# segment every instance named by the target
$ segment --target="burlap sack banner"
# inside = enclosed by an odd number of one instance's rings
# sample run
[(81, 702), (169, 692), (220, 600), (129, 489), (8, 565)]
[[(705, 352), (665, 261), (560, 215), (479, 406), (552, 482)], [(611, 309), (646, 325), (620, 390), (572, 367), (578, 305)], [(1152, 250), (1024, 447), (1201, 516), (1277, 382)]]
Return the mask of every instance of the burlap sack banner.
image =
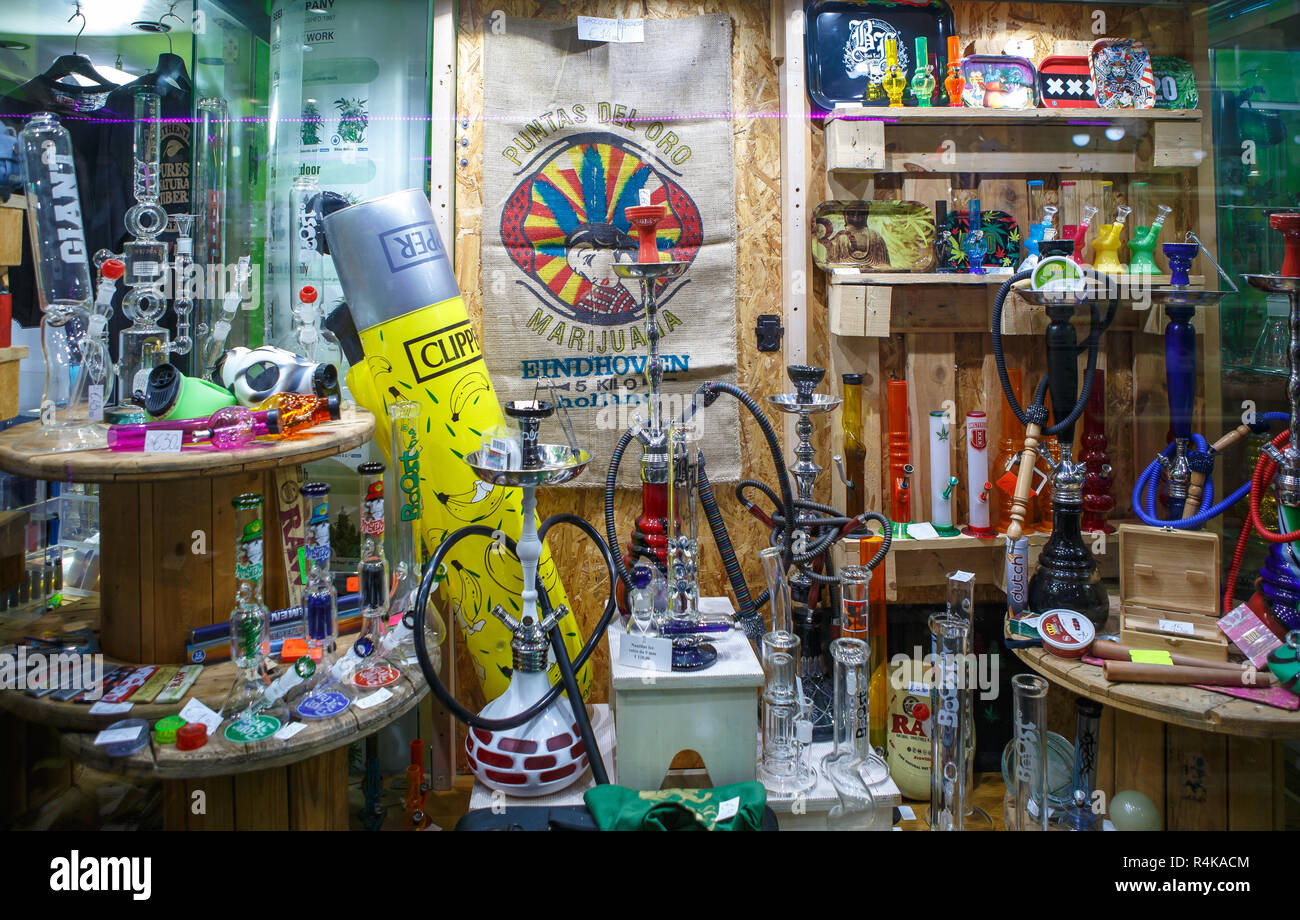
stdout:
[[(636, 242), (623, 210), (648, 190), (651, 202), (668, 206), (670, 216), (659, 227), (659, 249), (690, 265), (683, 274), (660, 287), (659, 321), (669, 415), (704, 380), (736, 381), (734, 159), (731, 111), (731, 21), (722, 15), (644, 23), (644, 43), (607, 43), (579, 40), (576, 23), (510, 18), (485, 36), (484, 87), (485, 136), (482, 280), (486, 360), (501, 399), (531, 398), (539, 381), (553, 380), (573, 423), (578, 444), (591, 452), (602, 471), (620, 434), (645, 407), (645, 320), (638, 282), (617, 277), (613, 264), (636, 259)], [(740, 471), (737, 405), (725, 398), (708, 409), (701, 428), (711, 479), (737, 479)], [(622, 485), (638, 481), (633, 450), (622, 466)], [(546, 440), (564, 440), (557, 427)]]

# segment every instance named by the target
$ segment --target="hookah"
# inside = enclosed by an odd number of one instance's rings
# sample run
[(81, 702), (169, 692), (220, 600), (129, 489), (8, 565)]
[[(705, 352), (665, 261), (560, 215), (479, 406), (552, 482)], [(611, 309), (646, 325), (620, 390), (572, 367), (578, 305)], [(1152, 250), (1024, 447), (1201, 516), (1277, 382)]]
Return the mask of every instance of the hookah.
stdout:
[(25, 444), (45, 453), (104, 447), (105, 430), (90, 420), (88, 384), (91, 374), (82, 372), (89, 348), (88, 338), (93, 296), (70, 135), (52, 114), (40, 112), (29, 119), (19, 138), (28, 204), (28, 219), (39, 300), (42, 313), (41, 333), (45, 378), (39, 434), (25, 438)]
[(888, 107), (903, 107), (903, 97), (907, 87), (907, 81), (899, 65), (898, 58), (898, 38), (887, 38), (885, 44), (886, 68), (882, 83), (889, 100)]
[(1086, 471), (1083, 489), (1084, 514), (1080, 526), (1085, 533), (1114, 533), (1115, 527), (1106, 521), (1106, 514), (1115, 508), (1116, 501), (1111, 492), (1113, 482), (1112, 470), (1106, 450), (1107, 440), (1105, 433), (1105, 370), (1098, 367), (1090, 397), (1084, 413), (1084, 421), (1081, 439), (1082, 453), (1080, 459)]
[[(281, 701), (287, 689), (280, 682), (272, 693), (267, 677), (269, 648), (268, 611), (262, 599), (263, 579), (263, 524), (261, 516), (262, 496), (256, 493), (243, 493), (233, 499), (236, 538), (235, 561), (236, 599), (230, 618), (231, 660), (236, 670), (235, 680), (221, 709), (229, 717), (225, 733), (228, 740), (243, 742), (262, 740), (278, 730), (286, 714)], [(301, 670), (315, 669), (309, 657)]]
[(988, 456), (987, 415), (984, 411), (974, 410), (968, 412), (966, 417), (967, 455), (967, 484), (969, 525), (960, 531), (966, 535), (986, 539), (994, 537), (997, 533), (990, 525), (989, 499), (993, 486), (989, 479)]
[[(572, 514), (557, 514), (536, 525), (536, 488), (569, 482), (586, 468), (591, 455), (571, 446), (539, 442), (540, 423), (554, 412), (552, 404), (541, 400), (507, 402), (503, 412), (518, 424), (519, 438), (500, 451), (501, 440), (486, 432), (484, 447), (465, 456), (465, 462), (483, 482), (521, 488), (522, 531), (518, 543), (483, 525), (468, 525), (447, 534), (425, 567), (413, 608), (415, 635), (423, 635), (430, 593), (449, 550), (462, 540), (474, 536), (499, 541), (520, 560), (524, 586), (517, 619), (499, 606), (492, 611), (512, 632), (513, 671), (508, 689), (475, 715), (458, 703), (441, 682), (425, 642), (414, 643), (419, 665), (435, 697), (471, 729), (465, 742), (472, 770), (485, 785), (519, 796), (539, 796), (565, 787), (577, 780), (588, 763), (597, 784), (609, 782), (575, 676), (597, 646), (617, 609), (615, 594), (616, 556), (591, 524)], [(601, 554), (609, 577), (609, 593), (602, 616), (577, 658), (571, 660), (557, 623), (568, 611), (553, 606), (536, 572), (546, 534), (556, 524), (571, 524), (593, 540)], [(547, 675), (548, 644), (562, 680), (552, 686)]]
[(1129, 272), (1133, 274), (1156, 274), (1158, 269), (1153, 256), (1155, 246), (1161, 230), (1172, 209), (1165, 205), (1159, 205), (1157, 216), (1148, 223), (1150, 204), (1149, 184), (1145, 182), (1133, 182), (1130, 187), (1135, 224), (1129, 243), (1130, 257)]
[(940, 537), (951, 537), (959, 535), (960, 531), (953, 525), (952, 496), (958, 484), (958, 478), (950, 475), (951, 462), (950, 451), (951, 444), (947, 413), (943, 410), (934, 410), (929, 413), (930, 483), (931, 523)]
[[(1078, 268), (1083, 284), (1018, 289), (1020, 297), (1045, 308), (1049, 321), (1046, 332), (1048, 375), (1040, 382), (1030, 406), (1022, 408), (1008, 375), (1002, 343), (1002, 312), (1013, 285), (1030, 279), (1063, 260), (1055, 259), (1056, 241), (1043, 244), (1046, 257), (1034, 272), (1019, 272), (1003, 283), (995, 299), (991, 326), (995, 360), (1007, 407), (1027, 429), (1006, 533), (1009, 545), (1020, 539), (1030, 500), (1037, 456), (1041, 456), (1051, 469), (1053, 532), (1041, 551), (1028, 588), (1028, 607), (1037, 613), (1060, 608), (1073, 610), (1101, 626), (1109, 615), (1108, 595), (1091, 552), (1083, 542), (1081, 524), (1085, 467), (1072, 458), (1073, 428), (1087, 404), (1094, 386), (1100, 338), (1117, 313), (1119, 296), (1111, 281), (1086, 268)], [(1071, 319), (1077, 307), (1088, 305), (1091, 326), (1085, 343), (1080, 347)], [(1057, 435), (1060, 445), (1060, 459), (1053, 459), (1042, 442), (1046, 435)], [(1087, 355), (1081, 393), (1079, 389), (1077, 356), (1083, 350)], [(1103, 318), (1098, 302), (1104, 297), (1110, 302)], [(1054, 424), (1047, 426), (1049, 390)]]
[[(307, 582), (302, 595), (308, 658), (314, 665), (315, 673), (325, 677), (333, 670), (336, 660), (335, 647), (337, 640), (337, 598), (329, 568), (331, 557), (330, 528), (328, 497), (330, 489), (326, 482), (309, 482), (300, 487), (300, 493), (308, 505), (307, 541), (303, 551), (309, 567)], [(312, 686), (297, 702), (293, 711), (304, 720), (319, 720), (339, 715), (349, 707), (351, 700), (347, 694), (338, 690)]]
[(914, 45), (916, 57), (914, 72), (911, 80), (910, 87), (918, 107), (932, 107), (932, 96), (936, 87), (933, 65), (929, 64), (928, 43), (926, 36), (916, 36)]
[[(1186, 242), (1161, 244), (1171, 269), (1171, 285), (1150, 290), (1151, 303), (1163, 306), (1168, 320), (1164, 333), (1166, 376), (1172, 441), (1136, 478), (1132, 495), (1133, 510), (1144, 524), (1177, 529), (1198, 529), (1249, 494), (1250, 484), (1246, 483), (1215, 505), (1212, 475), (1216, 455), (1250, 433), (1267, 432), (1269, 422), (1288, 420), (1284, 413), (1262, 413), (1253, 426), (1240, 425), (1211, 445), (1204, 436), (1191, 430), (1197, 368), (1196, 363), (1195, 329), (1192, 322), (1196, 307), (1217, 304), (1229, 291), (1191, 290), (1189, 272), (1197, 251), (1204, 252), (1234, 293), (1237, 287), (1190, 230)], [(1166, 485), (1167, 520), (1158, 518), (1156, 507), (1158, 483), (1162, 477)]]
[(972, 199), (968, 205), (968, 230), (962, 241), (961, 247), (966, 257), (968, 274), (981, 275), (985, 274), (983, 260), (988, 248), (984, 230), (982, 226), (981, 203), (979, 199)]
[[(1248, 274), (1244, 276), (1250, 286), (1269, 294), (1283, 294), (1289, 298), (1289, 374), (1287, 390), (1289, 413), (1265, 413), (1260, 418), (1269, 422), (1277, 415), (1288, 419), (1288, 428), (1263, 445), (1250, 482), (1248, 519), (1242, 528), (1225, 583), (1224, 600), (1225, 610), (1231, 609), (1233, 589), (1245, 553), (1250, 528), (1270, 545), (1269, 556), (1260, 578), (1259, 592), (1275, 617), (1291, 631), (1300, 626), (1300, 616), (1296, 604), (1297, 561), (1295, 542), (1300, 539), (1300, 444), (1295, 432), (1300, 431), (1300, 213), (1274, 213), (1269, 218), (1270, 226), (1282, 234), (1285, 245), (1285, 256), (1280, 274)], [(1274, 484), (1279, 530), (1270, 530), (1261, 518), (1263, 499), (1270, 483)]]
[(911, 480), (915, 469), (910, 462), (910, 440), (908, 410), (907, 385), (906, 380), (890, 380), (887, 384), (887, 395), (889, 419), (889, 441), (892, 535), (897, 538), (908, 538), (907, 528), (911, 521)]
[(949, 35), (947, 39), (947, 75), (944, 82), (944, 86), (949, 100), (948, 107), (960, 107), (964, 105), (962, 98), (964, 87), (964, 80), (961, 74), (961, 62), (960, 43), (958, 37)]

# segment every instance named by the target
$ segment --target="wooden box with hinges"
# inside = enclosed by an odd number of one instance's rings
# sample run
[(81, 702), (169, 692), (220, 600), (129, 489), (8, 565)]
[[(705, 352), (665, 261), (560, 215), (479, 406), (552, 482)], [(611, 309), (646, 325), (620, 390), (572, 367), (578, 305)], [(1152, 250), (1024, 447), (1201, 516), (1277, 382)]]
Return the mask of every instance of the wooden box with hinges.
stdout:
[(1121, 641), (1132, 648), (1165, 650), (1213, 661), (1227, 661), (1230, 644), (1217, 625), (1221, 551), (1219, 534), (1203, 531), (1186, 531), (1124, 523), (1118, 527)]

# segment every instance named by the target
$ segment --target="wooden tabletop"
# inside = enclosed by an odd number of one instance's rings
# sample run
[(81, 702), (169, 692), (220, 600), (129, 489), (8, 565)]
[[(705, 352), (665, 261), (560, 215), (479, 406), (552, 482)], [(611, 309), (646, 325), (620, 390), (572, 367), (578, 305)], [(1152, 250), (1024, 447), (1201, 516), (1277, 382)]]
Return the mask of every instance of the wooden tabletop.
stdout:
[[(1026, 664), (1054, 684), (1103, 704), (1145, 717), (1198, 730), (1254, 738), (1279, 739), (1300, 737), (1300, 712), (1285, 710), (1189, 686), (1107, 682), (1100, 667), (1056, 656), (1038, 647), (1015, 650), (1016, 655)], [(1117, 601), (1112, 597), (1112, 617), (1101, 633), (1118, 633)]]
[[(150, 745), (128, 758), (110, 758), (93, 743), (97, 732), (122, 719), (141, 718), (152, 724), (162, 717), (176, 714), (192, 697), (219, 711), (234, 679), (234, 666), (228, 662), (205, 665), (202, 673), (185, 698), (174, 704), (136, 704), (127, 714), (91, 715), (89, 705), (32, 697), (22, 690), (0, 690), (0, 708), (28, 721), (49, 725), (64, 731), (63, 741), (80, 763), (103, 771), (153, 778), (179, 778), (234, 774), (288, 764), (320, 754), (375, 732), (410, 710), (429, 690), (416, 664), (404, 669), (402, 677), (387, 689), (393, 694), (391, 699), (363, 711), (353, 706), (337, 717), (317, 722), (305, 722), (307, 727), (288, 741), (269, 740), (245, 744), (231, 742), (222, 737), (210, 738), (206, 746), (195, 751), (178, 751), (174, 744), (159, 744), (151, 738)], [(61, 607), (27, 624), (6, 624), (0, 631), (0, 645), (18, 638), (85, 626), (98, 628), (98, 608), (91, 602)], [(356, 636), (339, 637), (340, 651), (347, 651)], [(105, 672), (113, 665), (105, 660)]]
[(261, 439), (244, 448), (226, 451), (212, 449), (186, 450), (176, 453), (117, 452), (106, 449), (52, 453), (32, 446), (33, 437), (39, 437), (38, 423), (22, 424), (0, 434), (0, 470), (27, 477), (56, 481), (97, 482), (128, 482), (223, 476), (300, 464), (336, 455), (367, 442), (375, 432), (375, 421), (371, 412), (349, 403), (344, 405), (341, 419), (314, 427), (294, 438)]

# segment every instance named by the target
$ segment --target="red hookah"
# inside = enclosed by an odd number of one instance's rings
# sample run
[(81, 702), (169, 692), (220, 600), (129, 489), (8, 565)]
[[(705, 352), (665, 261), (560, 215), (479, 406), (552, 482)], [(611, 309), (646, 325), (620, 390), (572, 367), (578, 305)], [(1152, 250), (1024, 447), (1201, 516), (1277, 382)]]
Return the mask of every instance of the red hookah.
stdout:
[(1097, 368), (1094, 383), (1085, 409), (1081, 442), (1082, 450), (1081, 459), (1086, 471), (1083, 489), (1084, 510), (1080, 528), (1085, 532), (1114, 533), (1115, 527), (1106, 521), (1106, 516), (1117, 504), (1112, 492), (1113, 478), (1108, 456), (1105, 429), (1105, 370)]

